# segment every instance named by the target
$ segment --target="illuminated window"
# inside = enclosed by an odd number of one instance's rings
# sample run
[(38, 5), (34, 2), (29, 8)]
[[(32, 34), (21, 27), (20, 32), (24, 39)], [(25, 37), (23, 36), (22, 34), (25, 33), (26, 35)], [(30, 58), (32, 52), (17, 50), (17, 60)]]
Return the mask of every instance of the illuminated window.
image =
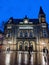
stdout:
[(13, 41), (8, 41), (9, 44), (13, 43), (11, 42)]

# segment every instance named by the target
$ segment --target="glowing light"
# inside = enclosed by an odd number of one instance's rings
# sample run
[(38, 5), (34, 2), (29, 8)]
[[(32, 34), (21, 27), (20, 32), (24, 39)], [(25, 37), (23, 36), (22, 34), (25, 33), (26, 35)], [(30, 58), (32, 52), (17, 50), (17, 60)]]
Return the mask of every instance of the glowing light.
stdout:
[(25, 20), (24, 23), (28, 23), (28, 20)]
[(46, 44), (44, 42), (41, 44)]
[(33, 27), (29, 26), (25, 26), (27, 27), (19, 27), (19, 29), (33, 29)]
[(11, 42), (13, 41), (8, 41), (9, 44), (13, 43)]

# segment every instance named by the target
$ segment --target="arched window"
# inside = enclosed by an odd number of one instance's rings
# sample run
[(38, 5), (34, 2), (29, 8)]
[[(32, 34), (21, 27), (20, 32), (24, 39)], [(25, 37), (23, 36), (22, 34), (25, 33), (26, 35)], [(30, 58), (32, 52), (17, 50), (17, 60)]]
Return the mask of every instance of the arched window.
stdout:
[(26, 30), (24, 36), (27, 37), (28, 37), (28, 34)]
[(23, 37), (23, 32), (21, 30), (20, 35), (20, 37)]
[(33, 37), (33, 33), (34, 32), (30, 31), (30, 37)]

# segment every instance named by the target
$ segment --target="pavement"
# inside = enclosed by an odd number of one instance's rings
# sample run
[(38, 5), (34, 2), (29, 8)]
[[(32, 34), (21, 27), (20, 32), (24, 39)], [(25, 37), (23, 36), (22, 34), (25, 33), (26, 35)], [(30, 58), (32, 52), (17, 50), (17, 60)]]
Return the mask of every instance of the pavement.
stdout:
[(48, 63), (49, 57), (49, 53), (45, 58), (43, 52), (33, 52), (31, 53), (31, 57), (29, 59), (29, 55), (28, 52), (24, 51), (25, 52), (21, 51), (13, 51), (7, 52), (9, 51), (2, 51), (4, 52), (0, 52), (0, 65), (49, 65), (49, 61)]

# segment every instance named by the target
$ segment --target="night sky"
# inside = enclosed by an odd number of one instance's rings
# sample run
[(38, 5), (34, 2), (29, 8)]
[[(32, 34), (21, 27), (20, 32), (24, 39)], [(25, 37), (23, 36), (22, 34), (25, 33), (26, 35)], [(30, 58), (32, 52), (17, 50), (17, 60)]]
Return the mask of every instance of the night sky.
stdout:
[(25, 17), (26, 14), (29, 18), (38, 18), (38, 16), (39, 10), (41, 5), (42, 7), (42, 8), (44, 11), (46, 15), (46, 20), (49, 24), (49, 0), (0, 0), (0, 29), (2, 29), (2, 21), (7, 21), (10, 17), (17, 18), (21, 18)]

